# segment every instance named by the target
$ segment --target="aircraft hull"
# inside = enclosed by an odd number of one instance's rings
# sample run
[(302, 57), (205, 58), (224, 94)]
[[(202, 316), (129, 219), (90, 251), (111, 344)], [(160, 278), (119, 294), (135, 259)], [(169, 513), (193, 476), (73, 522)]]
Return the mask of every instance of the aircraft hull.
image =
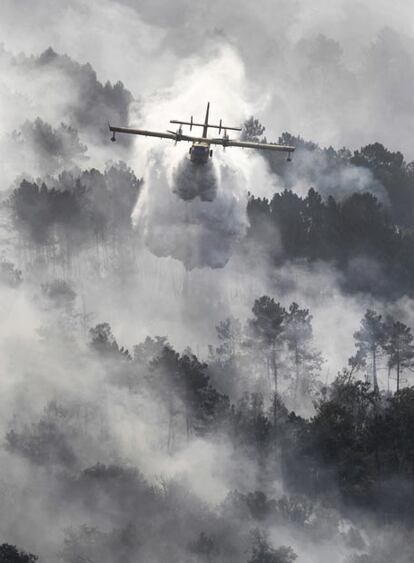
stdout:
[(199, 143), (194, 143), (190, 149), (190, 161), (197, 165), (202, 165), (208, 162), (211, 155), (210, 147), (208, 143), (198, 142)]

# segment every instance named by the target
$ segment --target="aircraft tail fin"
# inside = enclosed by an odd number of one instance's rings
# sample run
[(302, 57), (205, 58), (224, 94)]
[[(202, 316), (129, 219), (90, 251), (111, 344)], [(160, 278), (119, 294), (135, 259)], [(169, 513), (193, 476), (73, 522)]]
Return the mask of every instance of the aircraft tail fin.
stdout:
[(210, 102), (208, 102), (206, 112), (205, 119), (204, 123), (200, 123), (194, 122), (192, 115), (190, 121), (170, 120), (170, 124), (171, 123), (190, 126), (191, 131), (193, 126), (199, 127), (203, 127), (203, 131), (202, 136), (203, 138), (207, 138), (209, 128), (218, 129), (220, 134), (222, 130), (226, 131), (228, 130), (237, 131), (241, 131), (241, 127), (230, 127), (223, 124), (221, 119), (219, 125), (213, 125), (208, 122), (209, 118)]
[(204, 125), (203, 132), (203, 137), (207, 138), (208, 128), (209, 111), (210, 107), (210, 102), (208, 102), (206, 112)]

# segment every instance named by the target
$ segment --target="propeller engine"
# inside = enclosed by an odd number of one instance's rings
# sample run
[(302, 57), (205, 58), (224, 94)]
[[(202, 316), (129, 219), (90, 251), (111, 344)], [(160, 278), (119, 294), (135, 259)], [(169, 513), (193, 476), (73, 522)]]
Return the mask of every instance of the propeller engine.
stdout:
[[(227, 131), (225, 128), (222, 140), (223, 144), (223, 147), (224, 151), (227, 145), (228, 147), (229, 141), (229, 137), (227, 133)], [(221, 120), (220, 122), (220, 128), (221, 126)]]
[(111, 128), (110, 122), (108, 120), (108, 127), (111, 133), (111, 131), (112, 131), (112, 136), (111, 136), (110, 140), (113, 142), (117, 141), (116, 140), (115, 133), (115, 131), (110, 130), (112, 129)]
[(178, 130), (174, 132), (175, 131), (167, 130), (167, 132), (168, 132), (174, 135), (175, 135), (175, 145), (176, 145), (178, 141), (182, 140), (183, 133), (182, 126), (180, 126)]

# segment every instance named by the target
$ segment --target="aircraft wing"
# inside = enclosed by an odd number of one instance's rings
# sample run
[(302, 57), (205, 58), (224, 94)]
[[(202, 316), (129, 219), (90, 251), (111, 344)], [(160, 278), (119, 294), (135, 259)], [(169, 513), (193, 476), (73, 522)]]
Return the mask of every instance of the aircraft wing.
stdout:
[(160, 132), (140, 129), (136, 129), (125, 127), (117, 127), (109, 125), (109, 129), (113, 134), (118, 133), (122, 133), (153, 137), (170, 139), (176, 141), (187, 141), (191, 142), (199, 140), (199, 138), (181, 134), (179, 135), (174, 133), (166, 132)]
[(222, 138), (210, 140), (210, 143), (224, 146), (225, 147), (230, 147), (249, 148), (261, 150), (267, 150), (292, 153), (295, 149), (294, 146), (274, 144), (265, 143), (249, 142), (240, 141)]

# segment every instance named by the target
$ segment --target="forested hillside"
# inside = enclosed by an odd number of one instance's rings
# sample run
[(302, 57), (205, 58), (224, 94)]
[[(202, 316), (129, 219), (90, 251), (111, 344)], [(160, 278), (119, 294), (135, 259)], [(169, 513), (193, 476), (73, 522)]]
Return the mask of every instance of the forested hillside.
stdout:
[[(198, 498), (186, 498), (181, 480), (155, 484), (109, 453), (115, 446), (106, 408), (89, 399), (59, 397), (49, 401), (37, 418), (11, 423), (4, 437), (6, 455), (26, 462), (39, 477), (53, 479), (54, 494), (64, 494), (73, 510), (85, 512), (86, 522), (66, 531), (59, 558), (70, 563), (83, 560), (113, 561), (121, 552), (125, 561), (148, 552), (155, 536), (171, 558), (171, 545), (164, 534), (181, 537), (174, 558), (185, 552), (191, 560), (222, 561), (229, 557), (254, 563), (266, 561), (286, 563), (296, 560), (295, 538), (318, 538), (318, 542), (337, 542), (354, 554), (352, 562), (379, 561), (369, 538), (371, 528), (386, 530), (392, 521), (395, 541), (413, 526), (414, 396), (414, 347), (412, 329), (401, 309), (388, 307), (395, 298), (412, 293), (414, 247), (410, 228), (399, 219), (390, 198), (381, 202), (370, 192), (324, 197), (312, 186), (305, 197), (296, 194), (288, 183), (269, 200), (250, 195), (247, 208), (249, 228), (235, 250), (241, 261), (250, 262), (253, 254), (268, 264), (270, 276), (287, 265), (325, 263), (340, 273), (340, 288), (344, 293), (375, 296), (381, 310), (360, 309), (360, 323), (349, 336), (355, 342), (347, 363), (338, 367), (338, 375), (327, 379), (323, 343), (314, 339), (312, 311), (301, 303), (278, 300), (277, 295), (257, 295), (246, 318), (224, 317), (216, 325), (216, 342), (199, 342), (209, 353), (197, 354), (188, 346), (179, 351), (169, 341), (169, 336), (149, 335), (139, 343), (122, 346), (105, 320), (91, 327), (88, 314), (79, 310), (78, 267), (90, 256), (99, 275), (125, 277), (139, 265), (132, 251), (137, 239), (130, 219), (143, 182), (122, 162), (104, 171), (65, 172), (41, 183), (22, 180), (2, 204), (16, 238), (20, 266), (3, 259), (0, 280), (8, 292), (22, 292), (36, 276), (41, 282), (37, 299), (52, 325), (42, 327), (40, 347), (57, 346), (68, 365), (76, 365), (76, 370), (95, 370), (108, 393), (127, 410), (133, 405), (150, 418), (145, 427), (156, 428), (156, 441), (164, 456), (179, 456), (194, 443), (227, 450), (230, 460), (223, 477), (230, 492), (216, 507), (203, 507)], [(104, 509), (114, 529), (108, 533), (89, 523)], [(268, 533), (274, 526), (288, 530), (280, 547), (269, 541)], [(354, 158), (346, 150), (347, 160), (330, 151), (338, 166), (354, 166)], [(409, 178), (408, 166), (388, 184), (390, 192), (399, 190), (399, 177)], [(315, 145), (295, 139), (304, 150), (321, 151)], [(345, 518), (350, 520), (345, 532), (339, 523)], [(32, 556), (15, 553), (16, 562)], [(52, 270), (62, 272), (57, 278), (50, 277)], [(283, 483), (282, 491), (275, 489), (275, 482)]]
[[(146, 0), (69, 0), (65, 2), (0, 1), (0, 179), (0, 563), (414, 563), (414, 167), (412, 145), (414, 130), (414, 43), (411, 7), (372, 0), (319, 2)], [(193, 163), (187, 135), (201, 135), (207, 102), (211, 102), (205, 164)], [(238, 147), (229, 144), (229, 139), (294, 146), (294, 153)], [(161, 133), (164, 137), (121, 134), (124, 127)], [(116, 142), (111, 142), (110, 126), (117, 129)]]

